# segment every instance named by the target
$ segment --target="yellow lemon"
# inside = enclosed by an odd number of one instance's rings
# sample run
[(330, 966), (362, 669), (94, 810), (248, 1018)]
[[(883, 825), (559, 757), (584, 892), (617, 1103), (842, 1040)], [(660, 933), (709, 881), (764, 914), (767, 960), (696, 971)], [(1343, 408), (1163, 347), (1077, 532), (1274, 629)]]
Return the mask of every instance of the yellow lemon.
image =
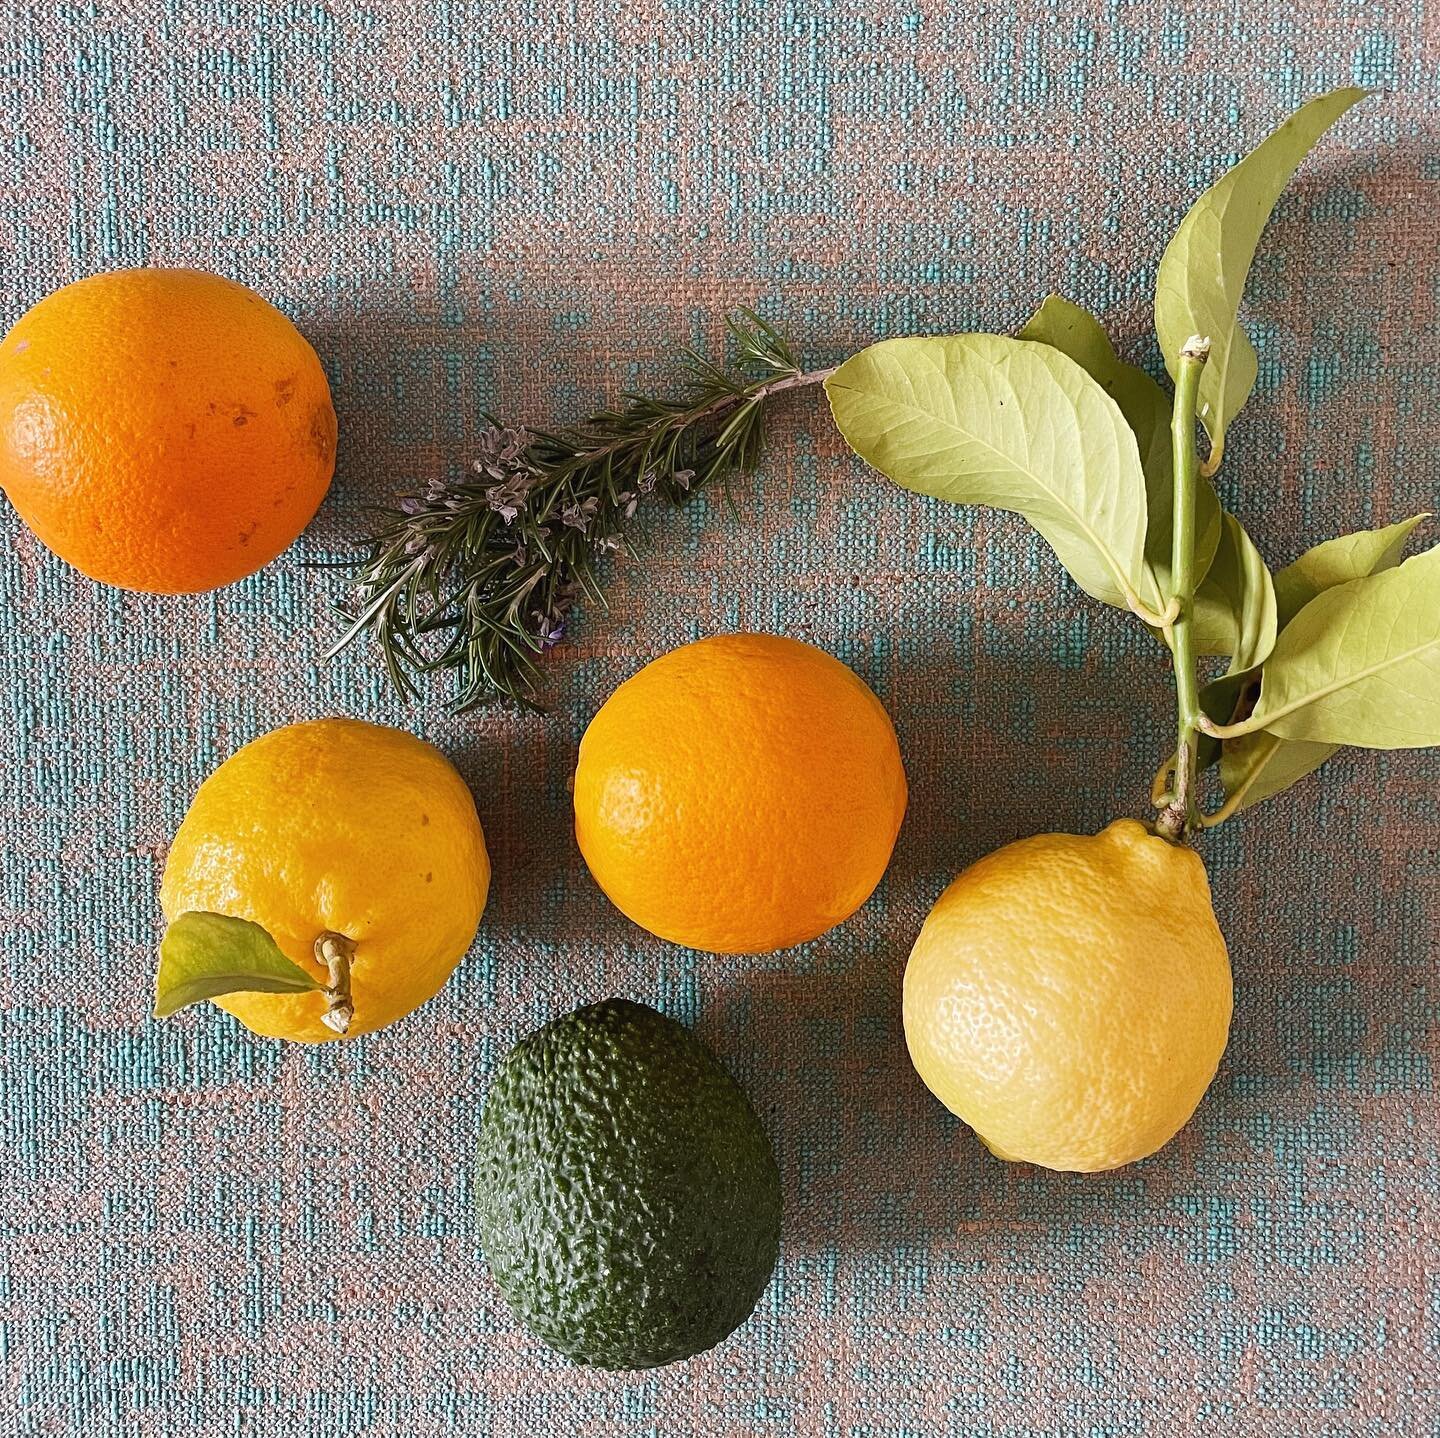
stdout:
[(928, 1088), (999, 1156), (1059, 1170), (1104, 1171), (1142, 1159), (1163, 1146), (1189, 1119), (1214, 1076), (1226, 1043), (1232, 1008), (1232, 979), (1225, 944), (1216, 921), (1200, 856), (1160, 838), (1134, 820), (1120, 820), (1095, 836), (1041, 835), (1006, 846), (968, 868), (945, 891), (927, 919), (912, 952), (904, 980), (904, 1026), (912, 1061)]
[[(213, 925), (222, 938), (204, 935), (199, 959), (186, 951), (188, 994), (210, 997), (260, 1035), (314, 1042), (380, 1029), (434, 996), (472, 943), (487, 895), (491, 869), (473, 799), (461, 776), (438, 750), (404, 731), (350, 719), (327, 719), (280, 728), (241, 748), (202, 784), (171, 845), (160, 896), (172, 934), (183, 915), (216, 915), (250, 924)], [(223, 991), (238, 969), (222, 952), (233, 929), (245, 943), (257, 924), (279, 949), (274, 964), (298, 966), (313, 983), (302, 992)]]

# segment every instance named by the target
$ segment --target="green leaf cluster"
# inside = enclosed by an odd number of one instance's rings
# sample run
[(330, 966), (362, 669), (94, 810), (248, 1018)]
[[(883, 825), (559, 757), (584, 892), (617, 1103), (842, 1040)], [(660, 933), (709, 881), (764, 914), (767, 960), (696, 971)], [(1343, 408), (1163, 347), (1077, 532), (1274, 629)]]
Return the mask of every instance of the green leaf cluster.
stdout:
[(876, 468), (907, 488), (956, 503), (983, 504), (1020, 513), (1046, 538), (1079, 586), (1098, 600), (1125, 608), (1136, 595), (1155, 608), (1159, 597), (1145, 566), (1145, 480), (1136, 439), (1116, 402), (1068, 355), (1043, 343), (982, 334), (884, 341), (845, 361), (825, 383), (836, 420), (853, 449)]
[(1318, 138), (1365, 93), (1349, 87), (1311, 100), (1199, 198), (1183, 221), (1159, 265), (1155, 306), (1155, 329), (1172, 378), (1191, 337), (1209, 341), (1195, 412), (1211, 443), (1194, 491), (1194, 594), (1180, 595), (1173, 577), (1177, 456), (1193, 455), (1194, 436), (1172, 421), (1172, 401), (1155, 378), (1119, 358), (1102, 324), (1061, 296), (1050, 296), (1013, 337), (979, 334), (890, 340), (846, 360), (825, 382), (836, 423), (850, 446), (871, 465), (905, 488), (956, 503), (986, 504), (1021, 514), (1043, 535), (1078, 585), (1094, 598), (1135, 613), (1175, 648), (1172, 623), (1183, 606), (1187, 647), (1225, 663), (1199, 696), (1213, 734), (1200, 736), (1201, 764), (1217, 765), (1231, 812), (1286, 789), (1344, 746), (1393, 747), (1440, 744), (1440, 547), (1400, 563), (1407, 538), (1422, 517), (1320, 543), (1274, 576), (1237, 516), (1224, 511), (1208, 478), (1221, 463), (1226, 433), (1252, 391), (1258, 363), (1238, 313), (1256, 247), (1278, 197)]
[[(1290, 626), (1323, 593), (1389, 571), (1399, 564), (1409, 535), (1428, 515), (1419, 515), (1383, 528), (1344, 536), (1318, 544), (1274, 576), (1278, 626), (1286, 642), (1272, 656), (1267, 710), (1283, 685), (1292, 692), (1306, 688), (1305, 670), (1320, 658), (1307, 635), (1322, 637), (1327, 623), (1323, 612), (1309, 616), (1301, 630)], [(1219, 763), (1223, 788), (1237, 808), (1245, 808), (1280, 793), (1320, 767), (1345, 743), (1382, 748), (1358, 736), (1334, 743), (1263, 730), (1221, 742), (1210, 740), (1201, 753), (1202, 764)], [(1219, 724), (1251, 718), (1257, 710), (1265, 669), (1255, 669), (1231, 675), (1207, 685), (1201, 696), (1206, 712)], [(1375, 586), (1363, 586), (1344, 598), (1351, 619), (1366, 627), (1374, 623)], [(1344, 688), (1355, 698), (1380, 695), (1389, 666)], [(1345, 646), (1359, 659), (1364, 642), (1360, 628), (1353, 629)], [(1428, 701), (1431, 712), (1440, 706), (1440, 696), (1432, 684)], [(1432, 550), (1411, 563), (1426, 561), (1433, 569), (1438, 551)], [(1382, 660), (1389, 642), (1373, 646)], [(1432, 611), (1440, 594), (1438, 589), (1429, 598)], [(1357, 671), (1367, 667), (1362, 658), (1354, 666)]]
[[(1017, 337), (1046, 344), (1070, 357), (1114, 400), (1135, 436), (1144, 476), (1144, 511), (1147, 515), (1144, 560), (1153, 596), (1169, 598), (1173, 509), (1173, 463), (1170, 432), (1171, 403), (1163, 388), (1144, 370), (1119, 360), (1103, 325), (1085, 309), (1058, 295), (1049, 296), (1019, 331)], [(1222, 536), (1221, 508), (1212, 486), (1203, 480), (1197, 494), (1195, 573), (1202, 578), (1207, 574)]]

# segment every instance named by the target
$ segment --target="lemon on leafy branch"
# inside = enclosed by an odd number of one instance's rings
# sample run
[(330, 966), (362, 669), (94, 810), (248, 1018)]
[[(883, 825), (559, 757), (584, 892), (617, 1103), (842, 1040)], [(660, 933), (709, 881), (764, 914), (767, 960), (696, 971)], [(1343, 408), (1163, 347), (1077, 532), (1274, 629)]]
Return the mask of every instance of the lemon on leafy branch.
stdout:
[[(1231, 1016), (1231, 974), (1202, 863), (1188, 843), (1249, 805), (1284, 791), (1345, 745), (1400, 748), (1440, 744), (1440, 546), (1401, 562), (1407, 537), (1424, 516), (1321, 543), (1274, 576), (1237, 517), (1223, 510), (1209, 480), (1221, 464), (1227, 430), (1257, 379), (1257, 356), (1237, 317), (1243, 286), (1265, 222), (1291, 175), (1324, 131), (1364, 94), (1348, 88), (1311, 100), (1200, 198), (1184, 220), (1159, 265), (1154, 320), (1175, 393), (1117, 357), (1103, 328), (1079, 306), (1051, 296), (1014, 338), (977, 334), (884, 341), (844, 362), (825, 382), (837, 424), (856, 453), (900, 485), (931, 496), (1019, 511), (1047, 539), (1077, 584), (1093, 597), (1137, 615), (1161, 640), (1173, 661), (1177, 695), (1176, 745), (1153, 782), (1154, 817), (1148, 826), (1121, 820), (1094, 838), (1044, 834), (983, 858), (949, 887), (924, 925), (905, 974), (904, 1019), (911, 1055), (925, 1083), (999, 1155), (1059, 1169), (1096, 1170), (1136, 1161), (1163, 1146), (1188, 1119), (1219, 1066)], [(1207, 811), (1201, 776), (1217, 765), (1224, 799)], [(1197, 454), (1197, 418), (1210, 440), (1203, 463)], [(1213, 657), (1216, 671), (1201, 685), (1200, 658)]]

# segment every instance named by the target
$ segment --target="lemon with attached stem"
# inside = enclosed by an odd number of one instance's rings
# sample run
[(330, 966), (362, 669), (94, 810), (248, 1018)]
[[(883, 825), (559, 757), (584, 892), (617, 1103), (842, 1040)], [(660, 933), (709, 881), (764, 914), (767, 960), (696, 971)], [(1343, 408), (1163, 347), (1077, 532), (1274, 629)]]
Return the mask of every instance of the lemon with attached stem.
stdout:
[(1213, 913), (1204, 866), (1196, 852), (1162, 838), (1134, 820), (1119, 820), (1094, 837), (1049, 833), (1007, 845), (968, 868), (946, 890), (927, 919), (911, 954), (904, 980), (904, 1026), (912, 1059), (925, 1084), (999, 1156), (1061, 1170), (1103, 1171), (1145, 1158), (1170, 1140), (1190, 1118), (1216, 1072), (1227, 1038), (1232, 1009), (1232, 982), (1226, 947)]
[(156, 1010), (161, 1016), (210, 998), (258, 1034), (313, 1043), (380, 1029), (418, 1007), (440, 989), (473, 940), (487, 896), (491, 868), (473, 798), (457, 771), (438, 750), (406, 732), (353, 719), (333, 718), (284, 726), (241, 748), (202, 784), (173, 841), (160, 890), (168, 926), (161, 948)]

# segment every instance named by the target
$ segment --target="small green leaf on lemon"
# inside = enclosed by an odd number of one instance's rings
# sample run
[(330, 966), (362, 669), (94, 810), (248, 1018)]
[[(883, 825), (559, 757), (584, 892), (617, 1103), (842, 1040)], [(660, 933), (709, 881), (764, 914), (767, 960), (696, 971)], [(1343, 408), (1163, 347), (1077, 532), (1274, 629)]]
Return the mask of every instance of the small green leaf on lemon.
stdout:
[(1256, 380), (1258, 364), (1255, 350), (1238, 322), (1238, 309), (1257, 244), (1278, 199), (1298, 167), (1325, 131), (1367, 92), (1348, 87), (1311, 99), (1200, 197), (1187, 214), (1163, 255), (1157, 277), (1155, 308), (1156, 330), (1171, 377), (1176, 375), (1180, 352), (1190, 335), (1209, 336), (1210, 356), (1200, 379), (1198, 412), (1212, 445), (1211, 473), (1222, 452), (1226, 429), (1246, 401)]
[(286, 957), (263, 927), (249, 921), (209, 912), (185, 912), (169, 925), (162, 940), (157, 978), (155, 1016), (164, 1018), (191, 1004), (233, 992), (299, 993), (324, 989), (324, 985)]
[(1282, 632), (1263, 671), (1261, 695), (1253, 717), (1267, 731), (1286, 739), (1374, 748), (1408, 748), (1440, 744), (1440, 549), (1439, 545), (1391, 569), (1330, 587), (1306, 604)]
[(860, 457), (903, 487), (955, 503), (985, 504), (1022, 514), (1048, 541), (1079, 586), (1102, 602), (1128, 609), (1130, 593), (1156, 609), (1160, 598), (1144, 565), (1146, 487), (1135, 437), (1114, 400), (1075, 362), (1049, 345), (990, 335), (970, 334), (936, 338), (910, 338), (880, 342), (845, 361), (824, 384), (839, 431)]
[(1194, 625), (1195, 645), (1199, 653), (1229, 656), (1229, 673), (1235, 676), (1261, 663), (1271, 651), (1277, 635), (1277, 608), (1273, 581), (1261, 554), (1234, 515), (1224, 513), (1222, 536), (1210, 572), (1195, 594)]
[[(1170, 431), (1171, 403), (1162, 388), (1142, 369), (1119, 360), (1102, 324), (1082, 307), (1058, 295), (1050, 295), (1019, 331), (1018, 338), (1047, 344), (1074, 359), (1115, 400), (1135, 436), (1146, 482), (1148, 519), (1145, 542), (1145, 561), (1162, 600), (1168, 602), (1174, 592), (1170, 579), (1173, 503), (1173, 457)], [(1209, 480), (1196, 477), (1196, 542), (1194, 573), (1197, 583), (1206, 576), (1221, 537), (1221, 507)]]

